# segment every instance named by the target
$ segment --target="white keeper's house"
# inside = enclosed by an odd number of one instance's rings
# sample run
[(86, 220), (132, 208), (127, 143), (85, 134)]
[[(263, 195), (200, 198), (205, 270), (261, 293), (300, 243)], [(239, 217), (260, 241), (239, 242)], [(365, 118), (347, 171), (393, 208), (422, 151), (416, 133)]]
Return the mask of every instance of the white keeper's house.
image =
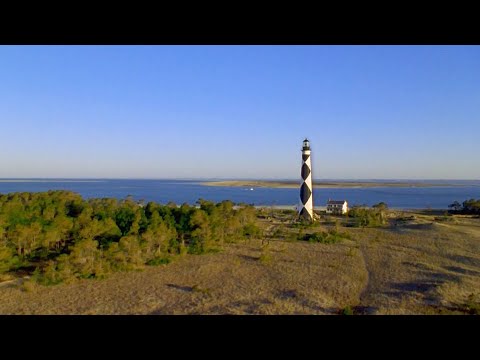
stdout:
[(343, 214), (347, 213), (348, 209), (348, 204), (346, 200), (340, 200), (342, 201), (334, 200), (328, 200), (326, 210), (327, 213), (334, 214)]

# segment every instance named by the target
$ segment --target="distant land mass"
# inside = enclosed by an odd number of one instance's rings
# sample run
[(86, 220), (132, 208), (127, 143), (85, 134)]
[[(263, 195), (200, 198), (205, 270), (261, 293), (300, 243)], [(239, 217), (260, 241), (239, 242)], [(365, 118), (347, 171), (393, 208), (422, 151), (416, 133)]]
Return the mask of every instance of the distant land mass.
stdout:
[[(427, 187), (450, 186), (462, 186), (462, 185), (451, 183), (432, 183), (407, 181), (399, 182), (357, 181), (313, 181), (313, 188), (360, 188), (383, 187)], [(280, 188), (296, 188), (300, 186), (300, 181), (278, 181), (256, 180), (230, 180), (228, 181), (213, 181), (203, 182), (200, 184), (207, 186), (240, 187), (257, 187)]]
[(72, 179), (0, 179), (0, 183), (52, 183), (56, 182), (67, 183), (90, 183), (105, 182), (105, 180), (94, 180)]

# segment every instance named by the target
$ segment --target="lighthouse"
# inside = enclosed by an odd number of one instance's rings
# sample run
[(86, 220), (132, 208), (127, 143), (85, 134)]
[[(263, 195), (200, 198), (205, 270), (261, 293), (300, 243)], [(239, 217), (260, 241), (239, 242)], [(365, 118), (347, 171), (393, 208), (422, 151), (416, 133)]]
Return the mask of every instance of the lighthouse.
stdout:
[(304, 219), (309, 221), (313, 221), (313, 196), (311, 164), (311, 153), (309, 141), (305, 138), (303, 142), (302, 153), (302, 164), (301, 171), (302, 183), (300, 189), (300, 203), (298, 208), (299, 216)]

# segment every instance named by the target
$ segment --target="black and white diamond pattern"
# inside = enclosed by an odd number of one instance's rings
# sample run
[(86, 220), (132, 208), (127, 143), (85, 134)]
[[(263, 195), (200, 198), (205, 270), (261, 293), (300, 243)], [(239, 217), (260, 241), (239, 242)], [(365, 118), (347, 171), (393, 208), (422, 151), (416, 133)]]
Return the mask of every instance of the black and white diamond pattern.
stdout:
[(313, 220), (313, 205), (312, 186), (311, 165), (310, 150), (302, 150), (302, 165), (301, 170), (302, 184), (300, 188), (300, 193), (299, 216), (308, 220)]

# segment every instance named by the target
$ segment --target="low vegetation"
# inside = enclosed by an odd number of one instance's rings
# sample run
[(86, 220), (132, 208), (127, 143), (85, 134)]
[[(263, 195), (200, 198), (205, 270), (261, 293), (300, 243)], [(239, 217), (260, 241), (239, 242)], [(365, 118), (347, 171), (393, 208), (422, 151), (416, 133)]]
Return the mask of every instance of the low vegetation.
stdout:
[(370, 208), (365, 207), (357, 206), (352, 207), (348, 212), (348, 217), (354, 219), (349, 225), (356, 227), (378, 227), (387, 224), (387, 215), (386, 217), (387, 205), (383, 202), (373, 206)]
[(354, 207), (347, 216), (319, 214), (319, 220), (313, 223), (299, 221), (295, 212), (267, 208), (257, 210), (246, 204), (235, 205), (227, 200), (218, 204), (199, 199), (197, 206), (149, 203), (145, 205), (131, 200), (97, 199), (85, 200), (72, 192), (0, 194), (0, 314), (320, 314), (480, 314), (480, 224), (478, 216), (440, 211), (410, 211), (390, 210), (384, 202), (368, 207)]
[(351, 239), (350, 233), (345, 232), (341, 232), (335, 229), (331, 229), (327, 231), (316, 232), (309, 234), (303, 236), (302, 240), (306, 240), (310, 242), (315, 243), (331, 244), (336, 243), (344, 239)]

